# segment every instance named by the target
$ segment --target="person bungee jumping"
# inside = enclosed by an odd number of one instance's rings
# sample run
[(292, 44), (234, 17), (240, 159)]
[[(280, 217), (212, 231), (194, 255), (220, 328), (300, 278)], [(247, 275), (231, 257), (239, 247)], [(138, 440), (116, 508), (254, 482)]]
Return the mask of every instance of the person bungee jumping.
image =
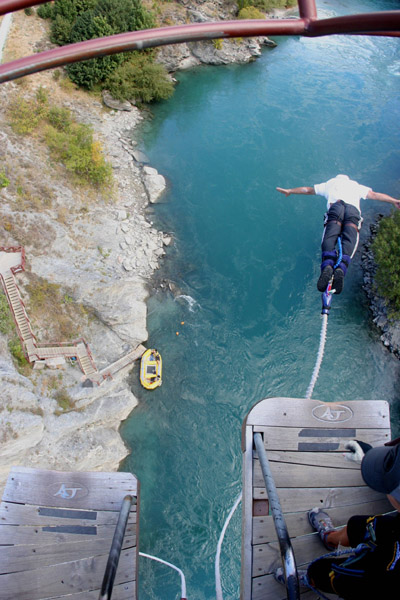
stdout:
[[(322, 252), (321, 273), (316, 286), (320, 292), (324, 292), (333, 274), (333, 284), (336, 294), (341, 293), (346, 272), (358, 246), (359, 236), (362, 221), (360, 206), (360, 199), (378, 200), (391, 203), (400, 209), (400, 201), (386, 194), (375, 192), (370, 188), (351, 180), (347, 175), (340, 174), (335, 177), (321, 184), (317, 184), (312, 187), (299, 187), (286, 189), (278, 187), (275, 189), (286, 196), (293, 194), (320, 195), (327, 199), (327, 211), (324, 217), (324, 229), (321, 246)], [(337, 260), (336, 245), (339, 235), (342, 241), (342, 256), (340, 264), (334, 269)]]
[[(319, 507), (309, 510), (308, 517), (312, 528), (317, 531), (322, 542), (331, 552), (313, 561), (308, 567), (307, 571), (298, 571), (300, 585), (310, 587), (323, 593), (336, 594), (343, 600), (374, 600), (400, 587), (400, 438), (375, 449), (362, 442), (349, 442), (348, 447), (362, 457), (361, 472), (365, 483), (374, 490), (385, 494), (396, 512), (382, 515), (352, 516), (344, 528), (336, 529), (328, 513)], [(281, 584), (285, 581), (282, 567), (275, 571), (275, 577)]]

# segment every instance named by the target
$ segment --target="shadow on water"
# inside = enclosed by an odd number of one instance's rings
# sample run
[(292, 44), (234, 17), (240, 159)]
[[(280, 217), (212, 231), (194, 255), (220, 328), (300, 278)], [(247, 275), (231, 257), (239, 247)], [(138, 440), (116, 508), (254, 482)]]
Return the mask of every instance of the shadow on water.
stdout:
[[(225, 519), (241, 487), (241, 424), (250, 407), (265, 396), (305, 396), (318, 350), (320, 327), (320, 296), (316, 291), (324, 201), (317, 197), (285, 197), (274, 191), (276, 186), (313, 185), (342, 171), (379, 191), (398, 196), (400, 102), (398, 98), (399, 75), (394, 67), (400, 59), (396, 40), (336, 37), (327, 40), (284, 39), (252, 65), (223, 68), (204, 68), (181, 74), (174, 98), (155, 107), (153, 120), (145, 127), (143, 148), (154, 166), (170, 180), (172, 186), (161, 204), (151, 207), (151, 219), (165, 231), (173, 232), (174, 242), (156, 279), (174, 281), (173, 292), (157, 287), (148, 302), (149, 347), (157, 347), (163, 357), (163, 386), (150, 393), (139, 386), (137, 367), (132, 374), (132, 388), (140, 403), (120, 430), (132, 453), (120, 467), (136, 473), (141, 482), (140, 549), (175, 563), (184, 570), (188, 580), (188, 597), (198, 600), (215, 598), (213, 565), (217, 540)], [(373, 328), (363, 294), (359, 251), (354, 260), (342, 296), (334, 298), (329, 324), (326, 350), (313, 398), (329, 401), (349, 399), (385, 399), (391, 404), (394, 431), (399, 432), (399, 361), (387, 352)], [(238, 599), (240, 574), (240, 510), (230, 525), (222, 554), (222, 575), (226, 600)], [(178, 576), (140, 558), (140, 600), (178, 598)], [(344, 12), (390, 8), (393, 2), (363, 1), (340, 3)], [(362, 208), (366, 223), (391, 208), (381, 203), (365, 203)], [(334, 3), (324, 3), (323, 9), (335, 11)]]

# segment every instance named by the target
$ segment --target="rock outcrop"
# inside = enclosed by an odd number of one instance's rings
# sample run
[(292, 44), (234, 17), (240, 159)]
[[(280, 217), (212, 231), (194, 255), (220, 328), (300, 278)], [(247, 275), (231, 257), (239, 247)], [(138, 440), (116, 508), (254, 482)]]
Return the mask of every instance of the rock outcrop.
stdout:
[[(0, 190), (0, 211), (3, 225), (1, 245), (23, 245), (26, 251), (27, 273), (17, 274), (18, 285), (24, 290), (28, 274), (60, 286), (88, 313), (80, 334), (88, 341), (98, 369), (102, 369), (148, 338), (146, 327), (148, 284), (170, 240), (163, 232), (157, 230), (147, 216), (146, 207), (160, 198), (165, 188), (165, 179), (147, 165), (148, 159), (138, 151), (133, 137), (136, 128), (143, 120), (141, 112), (130, 104), (130, 111), (105, 109), (103, 103), (78, 90), (65, 91), (55, 83), (50, 72), (34, 75), (24, 87), (12, 82), (0, 86), (0, 163), (10, 176), (10, 185)], [(24, 375), (18, 372), (8, 351), (6, 337), (0, 333), (0, 424), (1, 430), (0, 469), (0, 488), (5, 481), (10, 467), (18, 465), (65, 470), (114, 470), (129, 451), (118, 432), (121, 421), (125, 420), (137, 403), (127, 380), (128, 367), (101, 387), (83, 387), (83, 377), (78, 367), (67, 366), (59, 371), (44, 370)], [(50, 101), (69, 109), (77, 121), (91, 125), (113, 170), (115, 186), (108, 194), (74, 186), (37, 137), (16, 135), (10, 127), (8, 108), (17, 96), (33, 96), (40, 85), (48, 90)], [(41, 19), (28, 19), (30, 43), (34, 43), (45, 34)], [(14, 22), (14, 35), (23, 30), (24, 13), (17, 13)], [(45, 337), (48, 331), (34, 332)]]

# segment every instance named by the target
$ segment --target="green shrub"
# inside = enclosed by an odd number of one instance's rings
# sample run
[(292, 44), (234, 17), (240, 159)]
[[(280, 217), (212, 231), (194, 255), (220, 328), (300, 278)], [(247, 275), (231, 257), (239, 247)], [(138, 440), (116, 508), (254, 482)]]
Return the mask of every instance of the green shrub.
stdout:
[(39, 17), (45, 19), (52, 18), (53, 14), (53, 10), (54, 6), (53, 2), (49, 2), (39, 6), (37, 10), (37, 13)]
[[(27, 100), (17, 96), (10, 109), (11, 124), (16, 133), (25, 134), (32, 133), (42, 121), (44, 126), (40, 132), (44, 129), (44, 137), (49, 148), (57, 160), (63, 161), (66, 169), (76, 175), (79, 183), (89, 183), (96, 186), (110, 187), (112, 183), (112, 167), (103, 157), (101, 144), (93, 139), (93, 129), (89, 126), (75, 122), (69, 110), (61, 107), (48, 105), (46, 90), (39, 88), (36, 94), (36, 98)], [(4, 186), (9, 184), (8, 179), (4, 176)], [(22, 188), (19, 195), (23, 195)], [(0, 185), (2, 180), (0, 176)]]
[(396, 211), (391, 215), (382, 219), (379, 226), (378, 232), (372, 246), (372, 248), (377, 266), (376, 280), (378, 291), (382, 296), (388, 300), (396, 316), (400, 316), (400, 271), (399, 267), (400, 261), (400, 211)]
[(164, 67), (154, 62), (152, 58), (146, 53), (137, 53), (133, 54), (129, 61), (124, 63), (120, 66), (110, 75), (105, 83), (105, 87), (109, 90), (112, 96), (119, 100), (135, 100), (147, 103), (156, 100), (156, 101), (169, 98), (173, 93), (173, 85)]
[[(51, 41), (59, 45), (64, 45), (112, 35), (124, 32), (151, 28), (155, 26), (154, 18), (150, 12), (144, 8), (140, 0), (56, 0), (54, 5), (44, 5), (40, 16), (52, 18)], [(71, 64), (66, 69), (69, 77), (75, 84), (90, 89), (103, 82), (120, 64), (129, 59), (129, 54), (119, 54), (95, 58)]]
[[(91, 89), (98, 83), (104, 80), (123, 60), (123, 55), (117, 54), (92, 59), (85, 61), (74, 63), (67, 67), (67, 72), (70, 78), (75, 84)], [(100, 16), (94, 17), (91, 11), (89, 11), (78, 18), (76, 23), (71, 32), (70, 40), (74, 43), (83, 39), (92, 39), (112, 35), (113, 31), (104, 18)], [(91, 37), (82, 37), (84, 34)]]
[(8, 335), (14, 330), (14, 322), (12, 317), (10, 308), (6, 297), (4, 293), (0, 293), (0, 333)]
[(38, 99), (38, 93), (36, 98), (32, 98), (26, 99), (19, 96), (12, 101), (9, 106), (9, 113), (11, 120), (11, 125), (14, 131), (19, 134), (24, 135), (30, 134), (35, 130), (46, 115), (47, 111), (47, 103)]
[(150, 12), (145, 9), (140, 0), (98, 0), (94, 12), (95, 15), (103, 16), (111, 27), (114, 33), (119, 33), (145, 29), (149, 29), (155, 26), (154, 20)]
[[(253, 6), (265, 12), (268, 12), (276, 8), (289, 8), (294, 6), (297, 4), (297, 0), (238, 0), (238, 6), (239, 12), (244, 8), (248, 7)], [(252, 18), (251, 16), (247, 18)]]
[(10, 184), (10, 180), (7, 178), (6, 174), (2, 171), (0, 171), (0, 188), (4, 188), (8, 186)]
[(254, 6), (248, 6), (243, 8), (239, 11), (238, 18), (241, 19), (245, 20), (250, 19), (265, 19), (265, 15), (257, 8)]
[(30, 16), (34, 14), (34, 11), (32, 7), (27, 7), (24, 9), (24, 13), (28, 16)]
[(76, 20), (78, 16), (89, 10), (93, 9), (97, 2), (97, 0), (56, 0), (54, 4), (52, 19), (59, 15), (61, 16), (71, 23), (72, 23)]
[(61, 45), (65, 45), (69, 43), (72, 26), (73, 24), (67, 19), (61, 15), (56, 15), (52, 23), (50, 35), (50, 41), (55, 44)]
[(19, 337), (14, 337), (8, 341), (8, 346), (9, 350), (15, 361), (19, 369), (25, 369), (29, 364), (26, 358), (23, 350), (21, 344)]
[(67, 131), (59, 130), (52, 125), (48, 126), (46, 132), (46, 141), (56, 159), (62, 160), (67, 170), (75, 174), (81, 183), (87, 182), (97, 186), (110, 186), (112, 182), (112, 169), (110, 164), (106, 162), (102, 154), (100, 143), (93, 141), (93, 132), (90, 126), (81, 124), (73, 123)]
[[(75, 408), (75, 404), (71, 397), (65, 389), (58, 389), (53, 395), (53, 397), (57, 402), (62, 412), (69, 411), (73, 410)], [(57, 415), (62, 414), (58, 411), (55, 411)]]
[(72, 124), (73, 120), (70, 112), (68, 109), (61, 107), (54, 106), (49, 109), (48, 115), (48, 122), (54, 127), (60, 131), (67, 131)]

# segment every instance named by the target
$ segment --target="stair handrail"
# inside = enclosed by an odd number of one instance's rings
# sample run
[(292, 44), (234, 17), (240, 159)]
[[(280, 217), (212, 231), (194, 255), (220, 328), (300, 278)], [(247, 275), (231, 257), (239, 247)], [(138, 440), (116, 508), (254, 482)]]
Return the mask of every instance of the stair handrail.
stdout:
[(123, 500), (117, 524), (115, 530), (105, 571), (99, 596), (99, 600), (111, 600), (114, 582), (121, 552), (124, 537), (132, 504), (136, 502), (136, 498), (130, 495), (126, 495)]
[(300, 600), (300, 593), (296, 562), (290, 538), (282, 510), (277, 491), (270, 467), (261, 433), (255, 432), (253, 437), (261, 468), (272, 514), (280, 548), (282, 563), (285, 574), (287, 600)]

